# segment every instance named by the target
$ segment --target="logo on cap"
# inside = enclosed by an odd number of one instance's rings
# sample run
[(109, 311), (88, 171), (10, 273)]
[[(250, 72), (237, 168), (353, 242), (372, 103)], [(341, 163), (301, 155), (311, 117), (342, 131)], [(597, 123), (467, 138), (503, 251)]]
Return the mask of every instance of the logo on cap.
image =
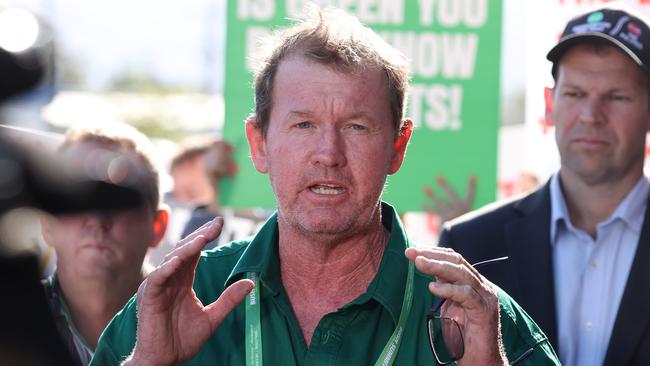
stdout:
[(592, 23), (599, 22), (604, 18), (604, 16), (602, 12), (598, 11), (593, 13), (588, 16), (587, 21), (588, 23)]
[(641, 36), (642, 30), (641, 32), (641, 28), (636, 23), (632, 22), (631, 22), (627, 24), (627, 28), (629, 32), (633, 34), (637, 37)]

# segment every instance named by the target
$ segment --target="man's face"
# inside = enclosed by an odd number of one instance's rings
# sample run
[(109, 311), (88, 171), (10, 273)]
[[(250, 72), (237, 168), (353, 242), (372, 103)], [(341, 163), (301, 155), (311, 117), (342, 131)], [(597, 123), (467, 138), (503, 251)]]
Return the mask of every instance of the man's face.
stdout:
[(638, 66), (623, 52), (613, 47), (605, 47), (598, 50), (586, 45), (578, 45), (567, 51), (560, 61), (557, 80), (554, 92), (554, 104), (549, 116), (556, 126), (556, 140), (561, 158), (561, 173), (563, 177), (570, 176), (576, 178), (589, 185), (604, 184), (608, 182), (617, 182), (623, 179), (638, 179), (642, 173), (646, 135), (650, 122), (648, 91), (646, 76)]
[[(47, 217), (42, 220), (42, 230), (45, 241), (55, 249), (57, 254), (57, 271), (66, 271), (81, 277), (114, 278), (116, 274), (131, 273), (135, 275), (141, 272), (143, 261), (148, 249), (157, 245), (165, 231), (167, 223), (167, 211), (160, 209), (155, 212), (147, 206), (125, 210), (114, 210), (96, 211)], [(69, 159), (71, 164), (78, 166), (85, 166), (84, 159), (93, 156), (93, 151), (110, 150), (119, 154), (123, 153), (99, 144), (88, 142), (82, 142), (67, 148), (63, 153), (63, 157)], [(134, 167), (138, 168), (139, 159), (133, 159), (135, 163)]]
[(184, 162), (174, 167), (171, 172), (174, 183), (172, 194), (173, 197), (180, 202), (193, 205), (206, 205), (213, 201), (215, 192), (207, 175), (204, 164), (205, 158), (204, 154)]
[(58, 270), (65, 270), (80, 277), (109, 278), (119, 274), (130, 273), (135, 274), (140, 273), (145, 255), (149, 247), (157, 244), (157, 237), (154, 228), (154, 214), (148, 209), (139, 209), (89, 212), (51, 217), (43, 220), (43, 232), (46, 242), (56, 250)]
[(264, 173), (268, 172), (278, 204), (280, 223), (303, 235), (323, 235), (338, 238), (354, 235), (367, 229), (372, 221), (379, 218), (378, 201), (387, 175), (396, 172), (402, 163), (410, 130), (396, 141), (386, 83), (380, 71), (371, 68), (359, 73), (344, 73), (300, 57), (291, 57), (282, 61), (276, 74), (273, 92), (273, 102), (267, 136), (262, 138), (260, 129), (254, 128), (250, 122), (246, 128), (256, 169)]

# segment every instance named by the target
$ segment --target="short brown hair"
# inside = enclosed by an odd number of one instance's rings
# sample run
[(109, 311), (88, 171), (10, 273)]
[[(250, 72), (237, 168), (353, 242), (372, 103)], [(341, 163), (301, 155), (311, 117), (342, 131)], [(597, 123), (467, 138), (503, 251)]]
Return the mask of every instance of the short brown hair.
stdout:
[(335, 9), (316, 10), (304, 20), (275, 34), (271, 46), (259, 63), (254, 79), (255, 93), (255, 108), (256, 126), (262, 130), (263, 136), (267, 133), (273, 99), (273, 91), (274, 79), (281, 61), (289, 56), (298, 55), (319, 63), (332, 66), (344, 72), (356, 71), (374, 67), (382, 71), (385, 76), (396, 136), (399, 132), (406, 107), (406, 98), (409, 80), (408, 63), (403, 54), (391, 46), (369, 28), (361, 23), (357, 18)]
[(173, 171), (175, 168), (188, 162), (194, 161), (196, 159), (205, 155), (208, 151), (212, 142), (204, 141), (198, 143), (187, 143), (183, 145), (177, 153), (172, 159), (170, 165), (170, 171)]
[[(64, 152), (71, 147), (83, 143), (96, 143), (104, 146), (109, 150), (119, 153), (133, 153), (141, 164), (137, 165), (135, 174), (130, 175), (129, 178), (134, 178), (138, 181), (125, 182), (142, 194), (146, 205), (155, 212), (160, 206), (162, 199), (160, 188), (160, 170), (156, 159), (155, 150), (150, 140), (143, 134), (135, 128), (127, 124), (119, 122), (92, 126), (84, 125), (74, 126), (68, 129), (63, 142), (59, 148), (59, 152)], [(96, 179), (107, 179), (97, 175)]]

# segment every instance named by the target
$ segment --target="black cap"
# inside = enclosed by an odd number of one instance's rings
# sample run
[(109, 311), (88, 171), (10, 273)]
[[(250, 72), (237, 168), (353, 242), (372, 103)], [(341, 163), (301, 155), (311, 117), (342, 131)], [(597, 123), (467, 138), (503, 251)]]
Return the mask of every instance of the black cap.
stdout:
[(629, 10), (610, 8), (602, 8), (577, 16), (568, 22), (557, 45), (551, 49), (546, 58), (554, 63), (553, 69), (555, 74), (557, 63), (566, 51), (570, 48), (591, 39), (598, 39), (607, 41), (620, 49), (630, 56), (634, 62), (640, 66), (646, 73), (650, 75), (650, 27), (637, 15), (632, 14)]
[(140, 207), (146, 203), (139, 187), (127, 183), (121, 184), (110, 183), (83, 174), (83, 170), (69, 169), (65, 161), (59, 159), (55, 156), (39, 153), (32, 151), (25, 146), (14, 142), (5, 136), (4, 130), (0, 128), (0, 216), (10, 210), (15, 208), (28, 206), (37, 208), (55, 214), (72, 213), (93, 210), (116, 210)]

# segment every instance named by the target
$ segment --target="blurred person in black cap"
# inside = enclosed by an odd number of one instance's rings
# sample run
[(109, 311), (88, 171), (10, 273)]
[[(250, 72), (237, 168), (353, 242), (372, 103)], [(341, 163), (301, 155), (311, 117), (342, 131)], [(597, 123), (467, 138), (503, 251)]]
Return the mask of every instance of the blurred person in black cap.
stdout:
[(143, 194), (125, 179), (121, 182), (112, 182), (100, 179), (97, 174), (73, 169), (72, 165), (22, 143), (19, 135), (29, 132), (4, 127), (0, 129), (0, 165), (2, 173), (0, 181), (0, 278), (0, 289), (3, 299), (0, 303), (0, 363), (10, 365), (78, 365), (78, 357), (73, 357), (59, 333), (51, 313), (43, 286), (40, 281), (37, 252), (31, 241), (27, 240), (40, 216), (47, 212), (57, 215), (71, 215), (78, 212), (95, 210), (106, 212), (134, 209), (144, 204)]
[[(80, 174), (66, 174), (65, 166), (58, 158), (45, 154), (38, 154), (35, 149), (25, 146), (16, 137), (25, 131), (0, 126), (0, 221), (0, 295), (0, 365), (74, 365), (75, 361), (58, 332), (41, 283), (36, 251), (22, 238), (26, 225), (38, 217), (29, 208), (39, 209), (45, 212), (61, 214), (96, 209), (108, 210), (134, 208), (142, 204), (143, 199), (137, 190), (124, 184), (116, 184)], [(29, 50), (16, 54), (0, 48), (0, 102), (33, 88), (40, 82), (45, 73), (46, 63), (41, 53)]]
[(136, 291), (149, 271), (144, 264), (148, 249), (157, 246), (164, 234), (168, 223), (169, 212), (161, 202), (159, 186), (159, 171), (155, 161), (153, 147), (147, 137), (129, 125), (117, 123), (99, 127), (74, 127), (69, 130), (60, 149), (63, 160), (74, 166), (80, 166), (90, 171), (88, 175), (110, 182), (127, 184), (138, 189), (144, 199), (144, 204), (136, 208), (124, 209), (97, 209), (79, 212), (44, 216), (41, 222), (44, 240), (55, 249), (57, 256), (57, 268), (55, 274), (44, 282), (48, 301), (58, 329), (79, 366), (89, 363), (101, 333), (110, 320)]
[(546, 117), (555, 125), (556, 141), (561, 159), (561, 168), (543, 187), (528, 195), (503, 203), (491, 205), (447, 223), (441, 235), (440, 244), (455, 249), (471, 262), (499, 256), (509, 256), (509, 264), (478, 269), (485, 276), (513, 296), (542, 328), (558, 351), (563, 365), (650, 365), (650, 265), (650, 220), (648, 212), (649, 179), (643, 172), (646, 135), (650, 127), (649, 69), (650, 57), (650, 30), (647, 23), (630, 9), (609, 3), (605, 8), (590, 11), (569, 21), (558, 43), (546, 56), (553, 64), (554, 89)]

